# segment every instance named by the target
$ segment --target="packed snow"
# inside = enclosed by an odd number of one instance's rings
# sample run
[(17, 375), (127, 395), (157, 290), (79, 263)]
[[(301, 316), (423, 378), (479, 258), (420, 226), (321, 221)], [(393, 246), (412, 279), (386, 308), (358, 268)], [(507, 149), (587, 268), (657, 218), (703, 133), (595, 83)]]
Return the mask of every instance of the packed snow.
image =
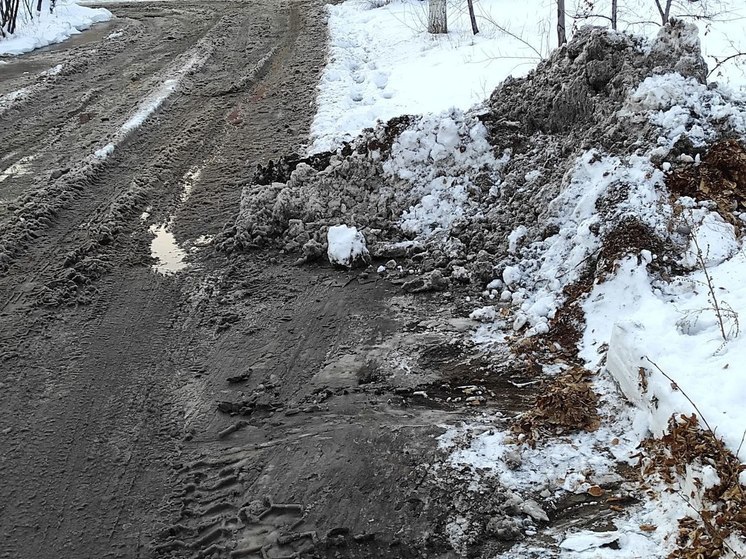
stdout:
[(369, 257), (368, 251), (364, 236), (354, 227), (349, 227), (344, 225), (330, 227), (327, 234), (328, 251), (327, 253), (329, 261), (333, 264), (349, 267), (359, 261), (366, 261)]
[(107, 21), (113, 18), (112, 13), (104, 8), (93, 8), (81, 6), (74, 2), (66, 1), (57, 2), (53, 12), (49, 11), (49, 0), (44, 0), (42, 4), (42, 10), (31, 15), (23, 9), (19, 12), (17, 26), (14, 34), (0, 39), (0, 56), (7, 55), (19, 55), (42, 47), (61, 42), (88, 29), (94, 24)]
[(408, 181), (412, 186), (412, 191), (419, 200), (402, 214), (400, 222), (402, 230), (415, 234), (427, 236), (439, 231), (447, 230), (454, 221), (463, 215), (475, 177), (481, 173), (488, 172), (494, 178), (508, 158), (507, 154), (496, 160), (486, 137), (486, 129), (476, 118), (459, 110), (451, 111), (423, 118), (412, 128), (403, 132), (392, 146), (391, 157), (383, 165), (384, 171), (390, 176)]
[(0, 114), (2, 114), (11, 107), (20, 102), (24, 102), (40, 91), (44, 89), (45, 83), (54, 80), (62, 71), (65, 65), (60, 64), (41, 72), (37, 76), (37, 81), (33, 84), (0, 96)]
[(118, 144), (125, 140), (131, 133), (141, 127), (148, 118), (159, 109), (163, 103), (178, 87), (182, 78), (203, 63), (206, 58), (206, 54), (197, 52), (189, 57), (184, 63), (179, 66), (138, 105), (134, 112), (119, 128), (109, 143), (94, 151), (93, 155), (96, 159), (103, 160), (110, 156), (115, 150)]

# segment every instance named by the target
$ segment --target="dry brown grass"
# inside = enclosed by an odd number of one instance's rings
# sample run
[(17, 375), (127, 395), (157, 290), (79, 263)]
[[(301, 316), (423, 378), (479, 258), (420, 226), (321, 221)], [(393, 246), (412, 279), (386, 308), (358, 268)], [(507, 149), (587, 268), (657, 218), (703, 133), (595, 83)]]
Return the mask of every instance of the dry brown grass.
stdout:
[(576, 367), (544, 382), (533, 408), (518, 418), (512, 429), (515, 434), (523, 436), (523, 440), (534, 446), (537, 440), (550, 436), (565, 434), (582, 430), (593, 431), (599, 427), (600, 421), (598, 410), (598, 397), (592, 388), (592, 373), (586, 369)]
[(699, 166), (690, 165), (679, 168), (666, 178), (666, 185), (674, 196), (687, 196), (700, 200), (712, 200), (716, 202), (718, 211), (722, 217), (738, 228), (743, 224), (737, 216), (746, 209), (746, 147), (734, 140), (725, 140), (714, 144), (703, 158)]
[(705, 510), (698, 510), (691, 502), (691, 495), (680, 494), (697, 513), (697, 517), (686, 517), (680, 520), (677, 547), (669, 556), (673, 559), (713, 559), (723, 557), (730, 549), (726, 540), (733, 534), (746, 539), (746, 495), (739, 481), (740, 474), (746, 467), (711, 430), (701, 428), (699, 418), (694, 413), (690, 416), (676, 415), (669, 419), (669, 432), (661, 438), (645, 440), (640, 456), (641, 474), (644, 480), (657, 473), (668, 485), (675, 486), (678, 477), (685, 475), (688, 464), (709, 465), (716, 469), (720, 480), (719, 484), (704, 491)]

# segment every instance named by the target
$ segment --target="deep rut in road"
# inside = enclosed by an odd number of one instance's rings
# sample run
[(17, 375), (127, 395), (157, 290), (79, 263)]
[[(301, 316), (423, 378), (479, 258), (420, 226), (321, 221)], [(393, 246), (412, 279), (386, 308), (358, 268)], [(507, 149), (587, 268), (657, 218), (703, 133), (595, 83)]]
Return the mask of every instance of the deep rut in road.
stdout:
[[(256, 164), (298, 149), (308, 137), (317, 80), (325, 57), (323, 5), (319, 1), (115, 4), (119, 37), (37, 52), (2, 67), (0, 86), (0, 168), (9, 169), (0, 183), (0, 346), (2, 405), (0, 420), (0, 557), (453, 557), (445, 526), (454, 515), (454, 495), (467, 483), (451, 477), (435, 438), (442, 428), (477, 413), (462, 402), (460, 384), (508, 388), (524, 371), (500, 355), (501, 365), (474, 353), (465, 334), (474, 324), (460, 316), (457, 298), (403, 295), (397, 286), (322, 267), (295, 268), (283, 254), (263, 253), (227, 256), (203, 245), (237, 215), (241, 188), (249, 182)], [(189, 266), (174, 276), (152, 271), (151, 242), (156, 227), (167, 228), (186, 252)], [(168, 80), (180, 81), (141, 127), (123, 132), (128, 121)], [(525, 407), (531, 389), (494, 395), (490, 409), (511, 414)], [(485, 520), (497, 506), (497, 493), (479, 498)], [(14, 67), (59, 69), (55, 72), (25, 74)], [(110, 143), (115, 146), (106, 159), (93, 154)], [(485, 542), (485, 554), (502, 544)], [(425, 388), (439, 397), (422, 399)], [(7, 94), (23, 90), (12, 103)]]

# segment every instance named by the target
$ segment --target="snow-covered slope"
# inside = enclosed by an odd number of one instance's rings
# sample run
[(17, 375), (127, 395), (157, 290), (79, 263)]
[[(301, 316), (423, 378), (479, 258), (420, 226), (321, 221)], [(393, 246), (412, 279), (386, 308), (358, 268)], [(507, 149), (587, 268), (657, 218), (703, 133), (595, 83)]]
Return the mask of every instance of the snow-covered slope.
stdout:
[(49, 10), (49, 0), (44, 0), (41, 12), (34, 12), (32, 17), (26, 12), (19, 13), (17, 27), (14, 34), (0, 39), (0, 55), (19, 55), (42, 47), (61, 42), (89, 28), (96, 23), (110, 20), (113, 16), (109, 11), (103, 8), (92, 8), (80, 6), (74, 2), (66, 1), (58, 1), (52, 14)]

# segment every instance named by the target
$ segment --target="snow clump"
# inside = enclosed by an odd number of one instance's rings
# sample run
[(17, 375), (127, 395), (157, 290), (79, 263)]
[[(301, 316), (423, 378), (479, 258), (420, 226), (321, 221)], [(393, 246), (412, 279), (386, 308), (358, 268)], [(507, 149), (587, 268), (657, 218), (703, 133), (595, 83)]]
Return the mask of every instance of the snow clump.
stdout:
[(369, 261), (369, 255), (364, 236), (354, 227), (349, 227), (344, 225), (330, 227), (327, 234), (327, 242), (328, 246), (327, 253), (329, 261), (333, 264), (347, 267), (351, 267), (357, 263), (365, 263)]

